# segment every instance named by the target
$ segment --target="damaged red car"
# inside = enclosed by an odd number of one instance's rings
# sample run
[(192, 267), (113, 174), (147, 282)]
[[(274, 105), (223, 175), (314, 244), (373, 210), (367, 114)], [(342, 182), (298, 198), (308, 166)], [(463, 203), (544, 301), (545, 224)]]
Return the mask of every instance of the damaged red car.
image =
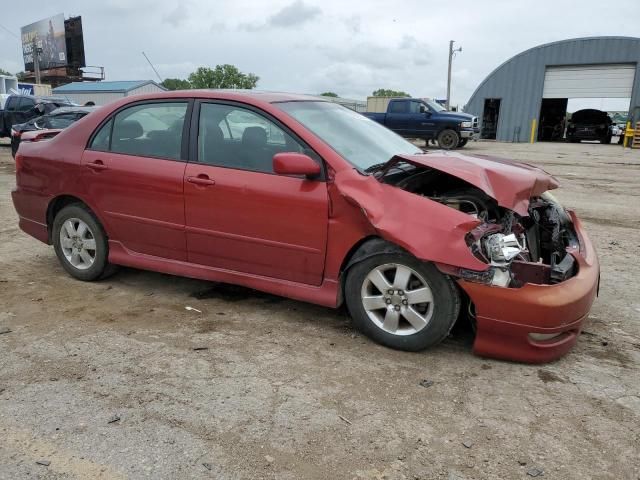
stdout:
[(415, 351), (429, 348), (445, 339), (459, 317), (468, 316), (475, 327), (474, 352), (480, 355), (526, 362), (545, 362), (565, 354), (574, 344), (598, 290), (599, 264), (593, 247), (575, 214), (562, 207), (549, 192), (559, 184), (541, 169), (513, 162), (449, 152), (424, 153), (388, 129), (342, 106), (312, 97), (271, 93), (208, 91), (179, 91), (127, 98), (91, 113), (49, 141), (21, 145), (16, 158), (17, 187), (11, 192), (22, 230), (53, 247), (64, 269), (77, 279), (88, 281), (104, 278), (120, 265), (245, 286), (283, 296), (332, 307), (346, 303), (356, 327), (377, 342), (396, 349)]

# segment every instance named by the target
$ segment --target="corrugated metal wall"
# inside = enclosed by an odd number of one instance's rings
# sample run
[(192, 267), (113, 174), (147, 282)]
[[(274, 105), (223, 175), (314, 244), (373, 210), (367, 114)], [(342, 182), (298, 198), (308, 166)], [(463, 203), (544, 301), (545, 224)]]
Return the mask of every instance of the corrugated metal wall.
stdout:
[(629, 112), (633, 112), (635, 107), (640, 107), (640, 38), (622, 37), (593, 37), (560, 41), (533, 48), (515, 56), (495, 69), (478, 87), (465, 107), (464, 111), (477, 116), (482, 121), (484, 103), (486, 98), (500, 98), (501, 102), (496, 139), (500, 141), (529, 142), (532, 119), (538, 120), (544, 84), (546, 66), (613, 64), (633, 63), (637, 66)]
[(141, 87), (130, 90), (127, 94), (127, 96), (130, 96), (138, 94), (157, 93), (165, 91), (165, 90), (152, 83), (149, 83), (149, 84), (141, 86)]

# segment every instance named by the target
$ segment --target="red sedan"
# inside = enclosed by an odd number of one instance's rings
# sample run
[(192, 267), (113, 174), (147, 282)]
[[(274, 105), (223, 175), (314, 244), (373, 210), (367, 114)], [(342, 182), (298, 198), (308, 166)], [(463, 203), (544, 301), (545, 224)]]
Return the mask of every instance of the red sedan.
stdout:
[(12, 194), (22, 230), (53, 247), (63, 267), (75, 278), (88, 281), (104, 278), (121, 265), (210, 280), (237, 284), (335, 308), (345, 301), (356, 327), (376, 341), (393, 348), (416, 351), (441, 343), (459, 317), (468, 316), (476, 327), (474, 351), (480, 355), (530, 362), (550, 361), (566, 353), (576, 341), (598, 288), (599, 268), (596, 252), (573, 212), (565, 210), (548, 192), (559, 184), (544, 171), (528, 165), (449, 152), (424, 154), (393, 132), (344, 107), (312, 97), (269, 93), (237, 93), (217, 91), (180, 91), (126, 98), (92, 113), (48, 141), (21, 145), (16, 158), (17, 186)]

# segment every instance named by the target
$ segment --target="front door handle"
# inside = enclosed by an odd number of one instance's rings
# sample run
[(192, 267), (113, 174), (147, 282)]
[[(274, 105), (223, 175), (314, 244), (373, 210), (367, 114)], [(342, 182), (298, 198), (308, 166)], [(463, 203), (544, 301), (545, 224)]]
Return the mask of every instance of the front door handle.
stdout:
[(102, 160), (95, 160), (94, 162), (88, 163), (85, 165), (89, 168), (96, 171), (106, 170), (108, 167), (104, 164)]
[(204, 174), (200, 174), (197, 176), (190, 176), (186, 178), (187, 182), (198, 185), (205, 186), (210, 186), (215, 185), (215, 180), (209, 178), (208, 175)]

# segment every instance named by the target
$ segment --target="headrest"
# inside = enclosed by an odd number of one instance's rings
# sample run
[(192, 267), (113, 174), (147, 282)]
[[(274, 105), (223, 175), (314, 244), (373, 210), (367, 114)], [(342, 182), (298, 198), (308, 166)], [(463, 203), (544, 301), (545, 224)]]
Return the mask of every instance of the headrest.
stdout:
[(266, 131), (264, 128), (258, 126), (248, 127), (244, 130), (242, 137), (242, 144), (249, 144), (257, 146), (266, 145), (267, 141), (267, 136)]
[(134, 120), (125, 120), (120, 122), (116, 122), (114, 129), (114, 138), (120, 140), (126, 140), (140, 138), (143, 134), (143, 129), (141, 125), (138, 121)]

